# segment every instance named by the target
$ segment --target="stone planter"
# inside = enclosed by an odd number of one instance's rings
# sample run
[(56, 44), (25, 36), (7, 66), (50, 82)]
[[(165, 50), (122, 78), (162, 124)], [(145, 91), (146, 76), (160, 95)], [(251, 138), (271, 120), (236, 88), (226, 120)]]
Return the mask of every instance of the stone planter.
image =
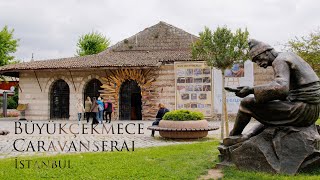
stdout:
[(200, 138), (205, 137), (207, 136), (210, 129), (208, 126), (208, 124), (207, 120), (187, 121), (179, 121), (161, 120), (159, 124), (159, 128), (164, 129), (159, 131), (160, 136), (167, 138)]

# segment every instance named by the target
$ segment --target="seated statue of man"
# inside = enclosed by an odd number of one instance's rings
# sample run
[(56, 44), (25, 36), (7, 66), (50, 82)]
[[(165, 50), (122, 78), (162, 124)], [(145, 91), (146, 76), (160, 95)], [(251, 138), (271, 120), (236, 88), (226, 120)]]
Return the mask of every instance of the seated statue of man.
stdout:
[[(320, 106), (320, 83), (318, 77), (309, 64), (304, 61), (301, 57), (291, 52), (277, 52), (268, 44), (253, 39), (249, 41), (250, 54), (253, 62), (257, 63), (258, 66), (265, 68), (272, 66), (274, 73), (274, 80), (268, 84), (260, 85), (252, 87), (239, 87), (236, 96), (243, 98), (241, 102), (234, 126), (230, 134), (231, 137), (224, 139), (224, 145), (231, 145), (245, 140), (259, 133), (267, 126), (287, 126), (306, 127), (315, 123), (319, 116)], [(242, 135), (244, 129), (252, 117), (261, 123), (250, 132), (248, 134)], [(240, 136), (237, 140), (231, 138), (233, 136)], [(253, 93), (255, 97), (245, 97)]]

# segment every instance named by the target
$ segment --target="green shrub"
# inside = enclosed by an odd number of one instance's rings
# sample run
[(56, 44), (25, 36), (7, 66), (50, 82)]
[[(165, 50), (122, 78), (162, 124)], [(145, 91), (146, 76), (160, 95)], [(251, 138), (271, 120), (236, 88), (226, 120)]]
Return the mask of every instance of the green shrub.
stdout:
[(14, 94), (13, 96), (8, 96), (7, 103), (7, 108), (10, 109), (16, 109), (18, 105), (19, 95), (18, 88), (16, 85), (15, 89)]
[(194, 120), (203, 120), (204, 118), (204, 117), (203, 113), (194, 111), (184, 110), (176, 110), (174, 111), (168, 112), (163, 116), (163, 120), (183, 121)]
[(16, 101), (13, 99), (15, 98), (9, 97), (7, 101), (7, 109), (16, 109), (18, 105)]

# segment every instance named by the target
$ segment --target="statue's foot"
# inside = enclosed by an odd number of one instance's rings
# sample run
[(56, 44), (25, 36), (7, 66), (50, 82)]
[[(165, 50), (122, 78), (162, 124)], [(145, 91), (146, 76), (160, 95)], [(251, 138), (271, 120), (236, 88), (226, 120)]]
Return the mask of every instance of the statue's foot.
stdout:
[(245, 141), (249, 139), (249, 136), (244, 134), (245, 135), (230, 136), (226, 138), (223, 139), (223, 145), (227, 146), (231, 146)]
[(1, 130), (0, 133), (0, 135), (5, 135), (9, 134), (9, 131), (5, 130)]

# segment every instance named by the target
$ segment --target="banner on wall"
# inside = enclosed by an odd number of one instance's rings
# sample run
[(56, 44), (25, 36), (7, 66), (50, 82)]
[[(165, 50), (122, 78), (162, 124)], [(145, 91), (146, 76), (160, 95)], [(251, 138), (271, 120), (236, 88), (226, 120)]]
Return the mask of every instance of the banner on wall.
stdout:
[[(242, 64), (235, 64), (231, 69), (227, 69), (225, 72), (225, 86), (234, 88), (240, 86), (253, 86), (254, 81), (253, 70), (253, 65), (252, 61), (247, 60), (249, 61), (246, 61)], [(213, 72), (212, 78), (214, 79), (214, 89), (213, 93), (214, 99), (214, 113), (219, 114), (223, 113), (222, 112), (222, 75), (221, 70), (214, 69)], [(235, 93), (229, 92), (226, 93), (227, 100), (226, 98), (228, 113), (232, 114), (237, 113), (242, 98), (235, 96)]]
[(195, 111), (199, 111), (203, 113), (207, 117), (212, 117), (212, 76), (211, 69), (203, 62), (175, 62), (174, 65), (175, 74), (176, 96), (176, 109), (185, 109)]

